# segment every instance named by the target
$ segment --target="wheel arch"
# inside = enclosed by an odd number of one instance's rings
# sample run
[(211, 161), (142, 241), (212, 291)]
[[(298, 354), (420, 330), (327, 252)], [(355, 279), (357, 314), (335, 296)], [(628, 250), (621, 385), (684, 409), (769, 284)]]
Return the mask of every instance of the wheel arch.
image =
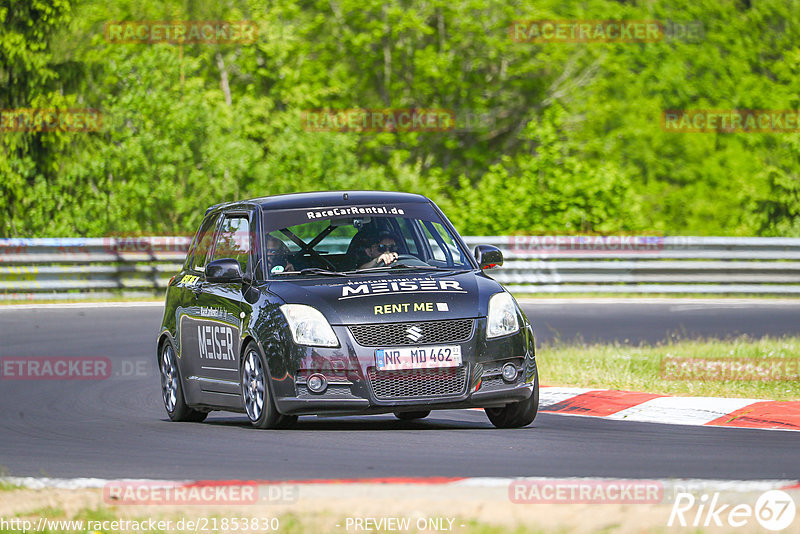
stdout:
[(178, 356), (177, 351), (175, 340), (174, 338), (168, 330), (163, 330), (159, 335), (157, 339), (156, 361), (160, 364), (161, 352), (165, 342), (170, 342), (176, 352), (176, 357)]
[(281, 396), (295, 396), (290, 394), (284, 389), (289, 386), (294, 392), (294, 380), (288, 372), (284, 371), (275, 378), (275, 371), (274, 367), (276, 360), (271, 352), (265, 349), (264, 345), (258, 341), (258, 337), (252, 334), (247, 334), (243, 339), (241, 344), (239, 365), (241, 382), (241, 371), (246, 352), (245, 350), (251, 342), (256, 348), (260, 354), (264, 359), (266, 378), (266, 386), (270, 396), (280, 414), (282, 409)]

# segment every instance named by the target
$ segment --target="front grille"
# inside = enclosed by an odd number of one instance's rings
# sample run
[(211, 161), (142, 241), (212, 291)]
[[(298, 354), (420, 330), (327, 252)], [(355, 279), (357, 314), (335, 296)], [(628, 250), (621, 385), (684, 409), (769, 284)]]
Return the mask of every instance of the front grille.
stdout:
[(381, 347), (405, 345), (421, 345), (441, 343), (455, 343), (467, 341), (472, 335), (474, 319), (458, 319), (454, 320), (431, 321), (396, 323), (385, 323), (350, 326), (350, 331), (359, 345), (370, 347)]
[(312, 393), (305, 384), (298, 384), (297, 387), (298, 393), (298, 397), (303, 398), (354, 398), (349, 385), (329, 384), (326, 390), (321, 394)]
[(515, 358), (512, 359), (496, 361), (480, 362), (483, 366), (483, 376), (492, 375), (500, 375), (502, 372), (502, 366), (506, 363), (510, 362), (514, 363), (517, 367), (519, 369), (523, 367), (523, 358)]
[(378, 371), (373, 367), (369, 368), (368, 373), (372, 391), (377, 399), (393, 399), (427, 397), (451, 396), (463, 394), (466, 390), (467, 374), (466, 366), (455, 368), (419, 369), (410, 370)]
[(514, 363), (520, 370), (523, 365), (523, 361), (520, 357), (514, 359), (498, 361), (480, 362), (484, 365), (479, 391), (489, 391), (516, 387), (521, 381), (523, 372), (518, 373), (517, 377), (511, 384), (502, 379), (502, 367), (505, 363), (510, 362)]
[(495, 376), (487, 378), (481, 380), (479, 391), (489, 391), (502, 389), (507, 388), (514, 387), (514, 384), (509, 384), (504, 381), (501, 376)]

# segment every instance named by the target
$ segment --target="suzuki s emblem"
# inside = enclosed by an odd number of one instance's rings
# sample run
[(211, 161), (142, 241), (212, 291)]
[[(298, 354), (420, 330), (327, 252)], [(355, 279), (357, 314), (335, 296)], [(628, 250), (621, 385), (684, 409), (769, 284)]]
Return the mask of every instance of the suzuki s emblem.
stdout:
[(412, 326), (405, 330), (407, 334), (406, 337), (411, 340), (415, 342), (419, 341), (423, 336), (422, 329), (417, 326)]

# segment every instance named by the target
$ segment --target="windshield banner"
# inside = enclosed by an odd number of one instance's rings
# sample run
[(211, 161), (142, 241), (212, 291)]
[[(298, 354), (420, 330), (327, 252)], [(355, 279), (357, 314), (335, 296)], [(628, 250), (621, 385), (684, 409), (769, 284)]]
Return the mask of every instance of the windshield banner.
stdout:
[(298, 209), (264, 211), (264, 231), (269, 232), (302, 224), (312, 221), (329, 220), (340, 218), (365, 217), (394, 217), (420, 219), (426, 221), (441, 222), (440, 218), (430, 205), (426, 203), (405, 203), (393, 205), (379, 205), (375, 204), (313, 207)]

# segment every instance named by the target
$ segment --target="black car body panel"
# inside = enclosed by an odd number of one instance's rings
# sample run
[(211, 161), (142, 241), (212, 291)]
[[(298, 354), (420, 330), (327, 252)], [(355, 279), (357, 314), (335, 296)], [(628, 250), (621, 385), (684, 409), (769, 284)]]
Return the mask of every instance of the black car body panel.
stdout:
[[(476, 407), (501, 407), (529, 399), (538, 386), (532, 326), (512, 298), (517, 330), (489, 339), (487, 331), (490, 298), (506, 290), (484, 273), (448, 219), (430, 200), (420, 195), (369, 191), (290, 194), (209, 207), (181, 271), (169, 283), (159, 342), (159, 354), (168, 343), (177, 354), (177, 370), (186, 405), (193, 410), (245, 411), (242, 363), (245, 348), (254, 343), (267, 361), (269, 397), (280, 414), (361, 414)], [(355, 245), (359, 238), (389, 234), (399, 255), (395, 267), (360, 270), (352, 256), (370, 251)], [(297, 342), (293, 336), (305, 328), (314, 336), (328, 329), (317, 319), (301, 319), (292, 329), (286, 305), (304, 305), (319, 311), (335, 335), (335, 346), (313, 346)], [(241, 264), (241, 278), (210, 282), (203, 271), (210, 261), (234, 258)], [(408, 358), (455, 358), (460, 349), (461, 365), (430, 367), (391, 369), (391, 365), (410, 366)], [(307, 381), (312, 375), (322, 376), (327, 386), (315, 394)], [(502, 366), (510, 362), (517, 368), (517, 376), (502, 378)], [(232, 275), (231, 262), (222, 262), (226, 273)], [(507, 312), (503, 320), (513, 324)]]

